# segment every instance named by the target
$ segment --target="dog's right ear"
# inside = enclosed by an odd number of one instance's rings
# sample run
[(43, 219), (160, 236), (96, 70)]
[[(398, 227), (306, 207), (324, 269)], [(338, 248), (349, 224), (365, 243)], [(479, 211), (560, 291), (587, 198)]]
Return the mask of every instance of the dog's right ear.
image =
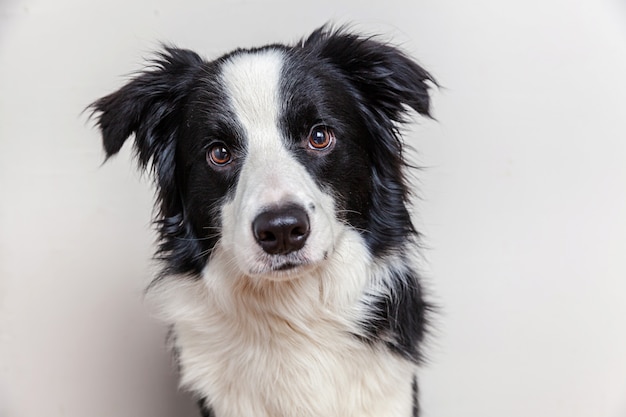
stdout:
[(117, 153), (128, 137), (134, 134), (135, 153), (141, 168), (150, 167), (157, 185), (158, 228), (160, 235), (160, 244), (157, 258), (165, 261), (166, 270), (173, 273), (199, 273), (203, 267), (202, 250), (189, 224), (185, 221), (184, 206), (176, 178), (176, 143), (180, 128), (184, 122), (184, 106), (192, 89), (192, 84), (206, 63), (195, 52), (166, 46), (146, 69), (137, 74), (131, 81), (117, 91), (94, 102), (89, 108), (102, 134), (103, 143), (107, 158)]
[[(172, 152), (179, 120), (182, 112), (178, 111), (188, 95), (191, 83), (204, 62), (197, 54), (191, 51), (172, 47), (165, 47), (145, 70), (136, 75), (130, 82), (117, 91), (94, 102), (89, 107), (102, 134), (103, 143), (107, 158), (117, 153), (130, 135), (135, 134), (135, 149), (140, 165), (145, 168), (152, 159), (153, 165), (157, 165), (162, 157)], [(157, 173), (160, 166), (153, 166)]]

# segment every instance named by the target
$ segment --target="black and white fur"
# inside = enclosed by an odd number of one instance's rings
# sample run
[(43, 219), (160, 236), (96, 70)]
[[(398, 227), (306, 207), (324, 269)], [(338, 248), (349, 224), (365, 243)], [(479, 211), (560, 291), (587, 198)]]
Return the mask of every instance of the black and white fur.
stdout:
[(166, 46), (155, 61), (117, 92), (97, 100), (91, 107), (102, 134), (107, 157), (116, 154), (132, 134), (139, 164), (153, 172), (157, 187), (157, 222), (160, 239), (158, 255), (165, 268), (147, 291), (172, 329), (183, 385), (200, 397), (206, 416), (227, 417), (409, 417), (418, 415), (416, 373), (429, 305), (425, 302), (414, 262), (418, 237), (409, 215), (404, 155), (399, 130), (410, 109), (428, 116), (430, 74), (393, 46), (340, 29), (321, 28), (294, 46), (274, 45), (253, 49), (239, 49), (209, 63), (190, 51)]

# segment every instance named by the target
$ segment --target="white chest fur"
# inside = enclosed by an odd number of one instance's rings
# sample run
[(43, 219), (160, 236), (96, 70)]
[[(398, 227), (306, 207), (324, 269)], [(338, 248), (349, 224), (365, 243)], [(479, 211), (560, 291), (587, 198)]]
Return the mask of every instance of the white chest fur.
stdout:
[[(256, 282), (247, 277), (233, 275), (226, 259), (220, 258), (219, 249), (204, 273), (204, 280), (173, 279), (156, 290), (166, 320), (173, 324), (181, 368), (181, 384), (208, 400), (218, 417), (361, 417), (410, 416), (412, 404), (411, 385), (416, 366), (380, 346), (374, 346), (358, 338), (360, 331), (357, 322), (363, 319), (363, 293), (375, 291), (368, 279), (370, 270), (365, 253), (344, 253), (317, 270), (293, 280), (278, 282)], [(363, 246), (352, 243), (344, 246), (358, 251)], [(361, 260), (348, 266), (341, 259)]]

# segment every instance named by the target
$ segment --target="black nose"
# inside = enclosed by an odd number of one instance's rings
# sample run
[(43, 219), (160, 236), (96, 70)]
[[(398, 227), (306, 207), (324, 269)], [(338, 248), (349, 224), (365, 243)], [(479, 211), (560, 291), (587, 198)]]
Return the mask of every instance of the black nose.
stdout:
[(301, 249), (304, 245), (309, 235), (310, 229), (309, 219), (305, 211), (302, 207), (294, 205), (265, 210), (255, 218), (252, 224), (253, 233), (256, 240), (266, 253), (271, 254), (286, 254)]

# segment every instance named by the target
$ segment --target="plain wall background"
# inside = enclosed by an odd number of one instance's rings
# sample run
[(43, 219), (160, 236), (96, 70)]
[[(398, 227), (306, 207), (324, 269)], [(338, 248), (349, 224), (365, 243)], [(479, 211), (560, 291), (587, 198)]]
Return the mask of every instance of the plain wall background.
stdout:
[(151, 261), (154, 236), (150, 226), (152, 192), (149, 180), (136, 173), (128, 148), (104, 166), (99, 135), (80, 111), (93, 100), (120, 87), (163, 40), (213, 58), (235, 47), (295, 41), (326, 21), (354, 22), (357, 30), (382, 33), (402, 46), (436, 76), (444, 88), (432, 97), (437, 122), (420, 120), (405, 137), (417, 151), (415, 158), (425, 169), (417, 173), (416, 223), (426, 237), (424, 272), (434, 300), (441, 306), (429, 350), (431, 360), (420, 375), (424, 417), (624, 417), (626, 413), (626, 7), (619, 1), (514, 0), (508, 1), (399, 0), (373, 1), (153, 1), (4, 0), (0, 4), (0, 417), (138, 417), (197, 416), (192, 398), (177, 392), (175, 370), (164, 346), (164, 329), (150, 318), (140, 297), (156, 266)]

